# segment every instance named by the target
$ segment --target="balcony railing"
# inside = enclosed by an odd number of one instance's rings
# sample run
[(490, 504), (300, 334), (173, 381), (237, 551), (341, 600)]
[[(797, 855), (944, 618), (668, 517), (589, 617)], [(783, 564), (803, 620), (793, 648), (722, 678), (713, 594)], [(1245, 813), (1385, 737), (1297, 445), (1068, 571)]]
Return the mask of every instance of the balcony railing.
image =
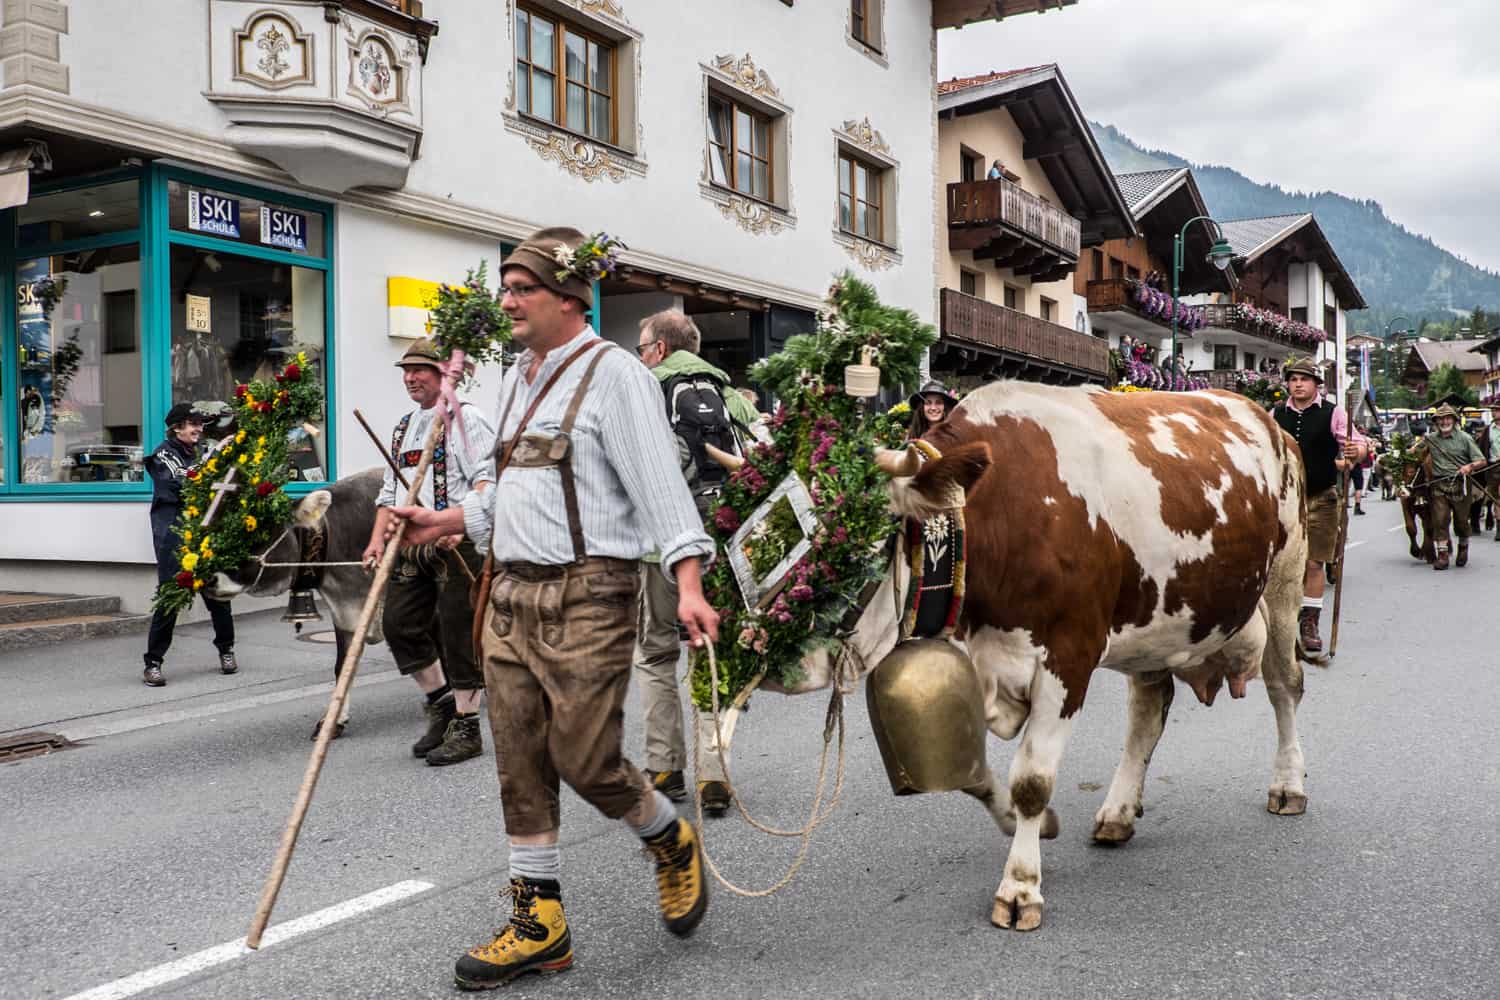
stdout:
[(1081, 249), (1080, 225), (1078, 220), (1006, 179), (951, 183), (947, 186), (949, 227), (990, 227), (1003, 225), (1047, 244), (1076, 259)]
[(941, 328), (943, 336), (993, 348), (1015, 355), (1055, 364), (1102, 377), (1108, 374), (1110, 367), (1108, 345), (1106, 341), (1077, 332), (1069, 328), (950, 289), (941, 291), (942, 319)]
[(1270, 342), (1306, 351), (1314, 350), (1321, 341), (1318, 337), (1322, 332), (1303, 323), (1292, 321), (1266, 310), (1259, 310), (1263, 315), (1274, 316), (1285, 323), (1289, 332), (1278, 331), (1275, 326), (1265, 323), (1258, 323), (1246, 318), (1235, 304), (1211, 304), (1202, 307), (1204, 314), (1206, 327), (1233, 330)]

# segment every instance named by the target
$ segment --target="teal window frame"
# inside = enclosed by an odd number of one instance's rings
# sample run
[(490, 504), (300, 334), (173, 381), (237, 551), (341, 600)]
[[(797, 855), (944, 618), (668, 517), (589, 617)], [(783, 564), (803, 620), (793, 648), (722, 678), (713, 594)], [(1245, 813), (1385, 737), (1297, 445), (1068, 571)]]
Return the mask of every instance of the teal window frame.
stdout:
[[(186, 169), (155, 164), (34, 185), (35, 196), (135, 179), (138, 183), (139, 225), (134, 229), (98, 236), (18, 248), (16, 209), (0, 211), (0, 274), (7, 290), (0, 314), (0, 380), (0, 433), (5, 441), (0, 503), (48, 501), (146, 501), (151, 495), (150, 479), (137, 483), (20, 483), (18, 312), (15, 287), (18, 261), (80, 250), (139, 243), (140, 267), (139, 317), (142, 390), (142, 446), (148, 455), (165, 437), (161, 419), (170, 406), (171, 351), (167, 325), (170, 321), (170, 251), (177, 244), (317, 270), (324, 272), (324, 363), (326, 458), (325, 478), (338, 470), (336, 443), (336, 296), (334, 267), (335, 223), (333, 204)], [(323, 254), (304, 254), (170, 229), (167, 184), (173, 180), (320, 215), (323, 226)], [(287, 493), (299, 497), (332, 481), (296, 482), (288, 485)]]

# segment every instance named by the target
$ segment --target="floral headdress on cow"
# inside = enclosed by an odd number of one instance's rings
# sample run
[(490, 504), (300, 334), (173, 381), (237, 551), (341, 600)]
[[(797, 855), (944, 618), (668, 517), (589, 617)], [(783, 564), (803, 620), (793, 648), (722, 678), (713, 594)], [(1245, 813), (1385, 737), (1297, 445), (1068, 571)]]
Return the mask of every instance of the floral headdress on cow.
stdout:
[[(898, 527), (888, 508), (887, 476), (874, 465), (874, 448), (898, 446), (904, 436), (910, 409), (903, 403), (888, 413), (844, 392), (845, 369), (851, 365), (878, 364), (883, 389), (917, 385), (920, 359), (937, 337), (912, 311), (882, 305), (872, 287), (845, 272), (833, 282), (815, 332), (790, 338), (781, 351), (755, 364), (750, 378), (781, 401), (768, 425), (769, 439), (748, 447), (744, 464), (731, 474), (707, 528), (722, 551), (705, 576), (705, 595), (720, 614), (720, 638), (715, 648), (721, 702), (731, 700), (762, 675), (788, 689), (799, 684), (802, 655), (837, 642), (840, 623), (868, 583), (878, 578), (889, 563), (881, 545)], [(791, 563), (776, 589), (750, 607), (727, 550), (746, 523), (794, 472), (805, 486), (814, 527), (805, 533), (796, 513), (776, 508), (738, 542), (757, 573), (772, 564)], [(701, 709), (711, 705), (711, 681), (706, 656), (695, 653), (691, 683), (694, 702)]]
[(188, 470), (181, 488), (182, 509), (172, 530), (177, 541), (178, 572), (157, 590), (153, 603), (156, 609), (174, 613), (190, 606), (196, 593), (218, 572), (234, 570), (270, 546), (291, 516), (292, 501), (283, 488), (293, 476), (289, 460), (289, 435), (321, 416), (323, 389), (305, 354), (300, 352), (271, 380), (257, 380), (237, 386), (232, 408), (236, 433), (224, 439), (199, 465)]

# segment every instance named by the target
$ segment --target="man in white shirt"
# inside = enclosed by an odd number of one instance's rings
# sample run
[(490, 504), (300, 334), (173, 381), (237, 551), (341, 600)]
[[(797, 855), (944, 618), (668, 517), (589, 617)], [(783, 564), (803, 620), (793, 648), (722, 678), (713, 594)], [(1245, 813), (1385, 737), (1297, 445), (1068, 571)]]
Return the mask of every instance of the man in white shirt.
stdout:
[(562, 779), (607, 817), (623, 819), (653, 854), (661, 913), (669, 932), (686, 937), (699, 923), (708, 905), (702, 855), (692, 828), (622, 754), (622, 722), (636, 628), (640, 558), (655, 550), (679, 587), (678, 615), (694, 645), (717, 636), (718, 616), (702, 597), (701, 566), (713, 551), (679, 466), (657, 381), (636, 359), (596, 335), (586, 322), (602, 239), (559, 228), (540, 231), (518, 247), (501, 266), (502, 305), (513, 321), (514, 338), (525, 349), (502, 383), (498, 439), (505, 458), (494, 487), (470, 494), (462, 514), (399, 507), (411, 543), (427, 542), (464, 527), (476, 543), (491, 546), (495, 574), (483, 631), (484, 666), (510, 855), (512, 917), (491, 943), (472, 948), (455, 966), (455, 979), (464, 989), (493, 988), (527, 972), (559, 972), (573, 964), (571, 939), (560, 900), (559, 785)]
[[(433, 766), (446, 766), (479, 756), (483, 748), (478, 709), (485, 682), (469, 632), (473, 609), (469, 575), (457, 564), (461, 559), (476, 575), (483, 559), (459, 531), (430, 545), (402, 552), (385, 597), (382, 619), (384, 636), (402, 674), (412, 676), (426, 698), (427, 731), (412, 745), (412, 753)], [(421, 504), (434, 512), (459, 507), (488, 463), (494, 432), (478, 408), (466, 403), (460, 407), (464, 431), (444, 429), (419, 492)], [(415, 341), (398, 363), (408, 395), (417, 405), (395, 424), (389, 456), (403, 471), (416, 468), (437, 411), (436, 405), (442, 385), (441, 356), (430, 340)], [(379, 562), (391, 510), (407, 493), (388, 466), (377, 501), (377, 516), (363, 559), (368, 567)]]

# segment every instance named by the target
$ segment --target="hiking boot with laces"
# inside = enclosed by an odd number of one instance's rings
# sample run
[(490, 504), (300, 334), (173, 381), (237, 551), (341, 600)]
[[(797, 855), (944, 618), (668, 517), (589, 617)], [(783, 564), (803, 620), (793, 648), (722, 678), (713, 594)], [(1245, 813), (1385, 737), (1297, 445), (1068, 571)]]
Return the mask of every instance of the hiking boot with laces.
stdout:
[(1311, 607), (1302, 607), (1299, 613), (1299, 634), (1298, 643), (1305, 654), (1315, 656), (1322, 653), (1323, 647), (1319, 633), (1319, 625), (1320, 609)]
[(427, 731), (411, 746), (414, 757), (425, 758), (429, 752), (443, 743), (447, 734), (448, 725), (456, 715), (455, 700), (448, 696), (436, 704), (425, 704), (424, 711), (427, 721)]
[(691, 825), (679, 818), (670, 828), (655, 837), (643, 839), (655, 861), (660, 910), (667, 929), (677, 937), (690, 936), (705, 914), (708, 900), (701, 849), (696, 835)]
[(221, 673), (225, 675), (230, 675), (236, 673), (238, 669), (237, 661), (233, 651), (221, 651), (218, 658)]
[(570, 935), (560, 898), (558, 881), (513, 878), (507, 891), (512, 899), (512, 914), (507, 924), (498, 930), (490, 943), (472, 948), (455, 964), (455, 982), (458, 987), (468, 990), (494, 989), (525, 973), (547, 974), (561, 972), (571, 967), (573, 960)]
[(647, 769), (642, 772), (653, 789), (660, 791), (670, 800), (677, 803), (686, 801), (687, 793), (683, 770), (665, 771), (655, 771)]
[(479, 756), (484, 750), (478, 714), (455, 715), (448, 725), (443, 743), (427, 752), (426, 761), (431, 766), (444, 766), (458, 763)]

